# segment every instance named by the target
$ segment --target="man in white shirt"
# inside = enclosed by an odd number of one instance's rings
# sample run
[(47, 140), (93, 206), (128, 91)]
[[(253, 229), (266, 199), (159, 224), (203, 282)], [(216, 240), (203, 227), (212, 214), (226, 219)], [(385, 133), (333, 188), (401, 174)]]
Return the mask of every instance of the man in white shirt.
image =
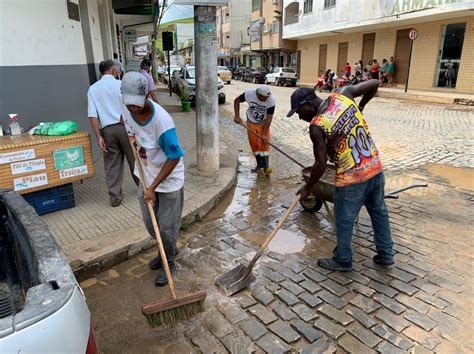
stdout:
[[(125, 106), (122, 116), (129, 135), (135, 137), (136, 142), (139, 146), (139, 155), (143, 169), (145, 182), (146, 192), (139, 188), (139, 199), (146, 228), (151, 236), (155, 236), (149, 213), (145, 203), (152, 202), (167, 259), (171, 272), (175, 271), (175, 260), (178, 252), (176, 244), (181, 224), (181, 217), (184, 200), (184, 165), (183, 160), (184, 152), (180, 145), (174, 122), (172, 118), (161, 106), (150, 99), (147, 80), (142, 74), (135, 72), (129, 72), (123, 78), (121, 87), (122, 91), (122, 99)], [(161, 259), (159, 256), (149, 262), (150, 269), (159, 270), (155, 282), (156, 286), (163, 286), (167, 284), (166, 274), (162, 267)], [(139, 176), (137, 168), (134, 175)]]
[(106, 60), (99, 63), (99, 68), (102, 78), (90, 87), (87, 94), (88, 102), (88, 116), (93, 130), (96, 136), (98, 144), (103, 153), (106, 182), (107, 184), (111, 206), (116, 207), (121, 204), (123, 197), (122, 190), (124, 161), (124, 157), (126, 157), (133, 177), (134, 160), (134, 156), (129, 144), (128, 137), (125, 127), (121, 124), (122, 102), (120, 87), (121, 83), (119, 79), (121, 73), (119, 64), (113, 60)]

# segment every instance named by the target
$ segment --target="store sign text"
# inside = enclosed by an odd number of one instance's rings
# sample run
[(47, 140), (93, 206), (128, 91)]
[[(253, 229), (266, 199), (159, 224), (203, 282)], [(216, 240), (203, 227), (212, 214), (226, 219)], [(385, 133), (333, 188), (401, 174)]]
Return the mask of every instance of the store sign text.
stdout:
[(48, 183), (48, 178), (46, 173), (42, 173), (42, 174), (27, 176), (19, 178), (13, 180), (14, 186), (14, 190), (17, 191), (28, 189), (40, 186), (47, 185)]
[(45, 159), (43, 158), (44, 159), (39, 159), (20, 162), (16, 162), (11, 164), (11, 171), (13, 175), (46, 169)]
[(84, 166), (75, 167), (67, 169), (64, 169), (59, 171), (59, 175), (60, 179), (72, 178), (78, 176), (83, 175), (88, 173), (88, 170), (87, 165), (82, 165)]
[(33, 149), (26, 149), (28, 150), (23, 150), (19, 151), (4, 153), (0, 154), (0, 164), (4, 164), (11, 163), (19, 161), (27, 160), (36, 158), (35, 157), (35, 150)]
[(464, 2), (464, 0), (396, 0), (392, 10), (391, 14), (394, 15), (400, 14), (413, 11), (428, 9), (441, 6), (441, 5), (445, 5), (449, 4), (454, 3)]

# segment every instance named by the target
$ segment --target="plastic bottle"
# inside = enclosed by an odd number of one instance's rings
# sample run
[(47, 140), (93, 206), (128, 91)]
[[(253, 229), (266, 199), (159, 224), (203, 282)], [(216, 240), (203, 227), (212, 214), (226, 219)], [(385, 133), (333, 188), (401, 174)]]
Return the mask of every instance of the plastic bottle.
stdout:
[(9, 114), (10, 120), (10, 125), (11, 135), (14, 136), (21, 135), (21, 128), (18, 121), (18, 114)]

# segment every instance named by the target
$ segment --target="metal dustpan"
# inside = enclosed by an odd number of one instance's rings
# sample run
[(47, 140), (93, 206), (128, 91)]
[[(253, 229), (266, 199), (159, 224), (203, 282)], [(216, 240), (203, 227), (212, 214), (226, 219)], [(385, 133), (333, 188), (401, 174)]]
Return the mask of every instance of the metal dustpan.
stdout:
[(275, 228), (265, 240), (256, 254), (250, 262), (248, 266), (245, 266), (241, 264), (217, 278), (215, 284), (223, 288), (227, 296), (230, 296), (245, 288), (256, 279), (252, 272), (254, 265), (266, 249), (269, 244), (295, 207), (300, 199), (300, 195), (297, 195), (292, 202), (292, 203), (278, 223)]

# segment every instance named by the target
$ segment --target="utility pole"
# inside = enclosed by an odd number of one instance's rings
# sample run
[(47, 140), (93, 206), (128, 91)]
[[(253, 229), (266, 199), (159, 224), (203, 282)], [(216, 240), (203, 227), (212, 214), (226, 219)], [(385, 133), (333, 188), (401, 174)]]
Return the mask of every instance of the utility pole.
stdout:
[(219, 137), (218, 114), (218, 90), (216, 34), (216, 6), (200, 5), (194, 5), (194, 14), (195, 50), (196, 72), (196, 114), (197, 154), (197, 170), (205, 172), (215, 172), (219, 170)]

